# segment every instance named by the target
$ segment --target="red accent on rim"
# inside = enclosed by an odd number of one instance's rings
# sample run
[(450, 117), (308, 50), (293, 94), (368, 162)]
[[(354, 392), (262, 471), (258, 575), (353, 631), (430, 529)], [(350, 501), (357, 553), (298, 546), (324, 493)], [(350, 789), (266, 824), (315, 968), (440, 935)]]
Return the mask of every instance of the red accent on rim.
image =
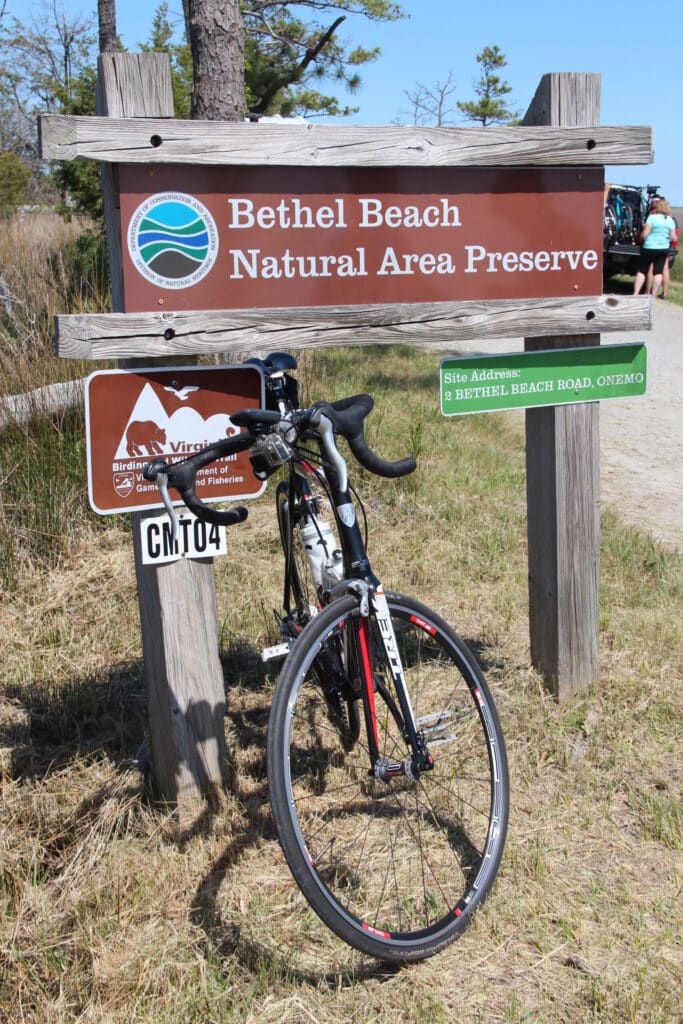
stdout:
[(414, 624), (418, 626), (428, 632), (432, 636), (436, 634), (436, 628), (431, 625), (424, 620), (416, 616), (412, 615), (410, 617), (410, 621)]
[(375, 928), (364, 922), (362, 924), (363, 929), (370, 933), (381, 937), (387, 939), (391, 939), (391, 933)]

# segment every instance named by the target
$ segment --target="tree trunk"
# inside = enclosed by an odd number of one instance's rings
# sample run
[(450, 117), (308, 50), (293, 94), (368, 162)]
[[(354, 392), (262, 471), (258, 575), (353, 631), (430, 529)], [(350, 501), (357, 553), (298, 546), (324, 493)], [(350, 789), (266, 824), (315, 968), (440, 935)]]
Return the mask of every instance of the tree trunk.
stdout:
[(116, 11), (115, 0), (98, 0), (99, 51), (103, 53), (117, 50)]
[(246, 106), (244, 82), (244, 26), (238, 0), (183, 0), (186, 28), (193, 61), (193, 89), (191, 118), (240, 122), (244, 119)]

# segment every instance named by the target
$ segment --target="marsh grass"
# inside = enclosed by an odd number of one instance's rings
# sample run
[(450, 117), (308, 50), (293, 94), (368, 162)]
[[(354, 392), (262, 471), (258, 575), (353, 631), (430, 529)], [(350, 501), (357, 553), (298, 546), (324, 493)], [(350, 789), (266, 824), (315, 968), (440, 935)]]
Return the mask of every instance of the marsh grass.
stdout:
[(86, 528), (97, 529), (98, 522), (81, 499), (85, 478), (85, 447), (82, 403), (55, 416), (47, 414), (40, 389), (51, 383), (81, 379), (90, 369), (85, 363), (57, 358), (53, 353), (54, 316), (58, 312), (108, 308), (103, 282), (102, 249), (83, 223), (64, 223), (57, 215), (44, 211), (25, 214), (3, 221), (0, 243), (0, 397), (29, 393), (34, 394), (34, 416), (29, 420), (10, 420), (3, 430), (0, 457), (0, 588), (14, 589), (22, 572), (56, 565)]
[(4, 640), (0, 710), (0, 1021), (36, 1024), (167, 1024), (237, 1024), (322, 1021), (330, 1024), (388, 1024), (452, 1021), (551, 1024), (669, 1024), (680, 1017), (681, 769), (681, 562), (609, 510), (603, 515), (600, 687), (558, 708), (529, 666), (523, 424), (516, 414), (442, 419), (438, 409), (438, 360), (409, 348), (381, 347), (302, 353), (300, 374), (307, 400), (370, 391), (377, 401), (369, 422), (369, 440), (387, 458), (419, 453), (416, 474), (393, 483), (353, 474), (368, 513), (371, 560), (387, 586), (415, 594), (442, 612), (475, 649), (489, 676), (507, 739), (512, 784), (511, 823), (504, 861), (493, 893), (461, 940), (441, 956), (411, 968), (388, 970), (350, 951), (324, 928), (298, 895), (279, 854), (268, 809), (264, 738), (276, 672), (260, 663), (259, 648), (275, 639), (281, 568), (271, 486), (229, 538), (229, 554), (215, 566), (228, 704), (226, 727), (231, 764), (222, 805), (203, 808), (189, 822), (153, 802), (147, 785), (144, 688), (130, 535), (122, 517), (105, 520), (97, 530), (75, 512), (87, 504), (82, 482), (55, 461), (51, 481), (72, 513), (58, 560), (37, 549), (0, 603), (0, 632)]

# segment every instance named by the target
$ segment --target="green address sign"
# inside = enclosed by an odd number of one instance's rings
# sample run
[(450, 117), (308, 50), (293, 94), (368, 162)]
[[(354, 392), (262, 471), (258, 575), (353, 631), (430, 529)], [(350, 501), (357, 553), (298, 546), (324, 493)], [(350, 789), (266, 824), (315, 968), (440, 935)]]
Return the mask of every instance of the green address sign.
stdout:
[(640, 396), (646, 393), (647, 348), (642, 344), (619, 345), (565, 349), (443, 359), (440, 366), (441, 410), (445, 416), (546, 406)]

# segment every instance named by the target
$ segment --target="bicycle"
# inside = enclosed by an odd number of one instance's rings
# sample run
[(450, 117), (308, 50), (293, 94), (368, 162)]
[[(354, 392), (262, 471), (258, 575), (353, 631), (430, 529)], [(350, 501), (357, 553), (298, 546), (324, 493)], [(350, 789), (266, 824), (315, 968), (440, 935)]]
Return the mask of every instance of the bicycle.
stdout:
[[(247, 448), (257, 477), (266, 479), (284, 466), (288, 475), (276, 488), (276, 507), (285, 565), (281, 643), (263, 652), (266, 658), (285, 656), (269, 715), (267, 767), (271, 807), (282, 851), (300, 890), (320, 919), (349, 945), (382, 961), (407, 962), (434, 955), (460, 936), (491, 890), (501, 861), (507, 831), (509, 787), (505, 745), (493, 699), (473, 653), (441, 617), (415, 599), (384, 590), (371, 568), (359, 520), (363, 504), (349, 484), (347, 464), (336, 443), (343, 436), (358, 463), (372, 474), (396, 479), (415, 470), (414, 459), (386, 462), (367, 446), (363, 424), (374, 403), (368, 394), (299, 408), (295, 380), (286, 372), (297, 367), (290, 354), (276, 352), (264, 360), (248, 360), (265, 374), (268, 407), (231, 414), (232, 422), (244, 431), (171, 466), (159, 459), (145, 467), (145, 477), (159, 482), (169, 514), (174, 515), (167, 488), (173, 486), (193, 512), (210, 522), (234, 524), (247, 517), (245, 508), (220, 511), (203, 504), (194, 494), (194, 479), (199, 467)], [(328, 504), (332, 520), (323, 517), (323, 503)]]

